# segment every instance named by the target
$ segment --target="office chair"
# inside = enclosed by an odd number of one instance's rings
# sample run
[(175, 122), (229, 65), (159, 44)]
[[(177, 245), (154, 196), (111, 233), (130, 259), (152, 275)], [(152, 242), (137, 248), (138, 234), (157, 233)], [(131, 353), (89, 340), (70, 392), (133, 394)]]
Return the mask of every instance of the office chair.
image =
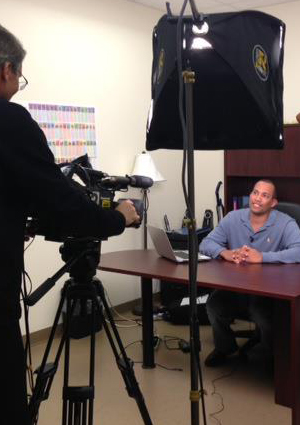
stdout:
[[(260, 340), (260, 332), (259, 328), (255, 325), (255, 329), (243, 330), (237, 330), (233, 332), (237, 338), (249, 338), (248, 340), (239, 350), (241, 355), (246, 355), (248, 351), (256, 345)], [(287, 214), (293, 218), (294, 218), (300, 228), (300, 204), (293, 203), (289, 202), (279, 202), (276, 207), (277, 210)], [(237, 319), (246, 320), (250, 319), (245, 316), (243, 317), (237, 317)]]
[(289, 202), (279, 202), (277, 206), (276, 205), (276, 209), (282, 212), (287, 214), (293, 218), (294, 218), (300, 228), (300, 204), (293, 203)]

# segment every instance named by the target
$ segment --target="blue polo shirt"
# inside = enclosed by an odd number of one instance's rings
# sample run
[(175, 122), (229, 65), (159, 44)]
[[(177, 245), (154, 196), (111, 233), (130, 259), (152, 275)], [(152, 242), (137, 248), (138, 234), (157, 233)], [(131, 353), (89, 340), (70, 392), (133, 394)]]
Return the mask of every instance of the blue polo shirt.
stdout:
[(263, 227), (255, 233), (253, 230), (250, 221), (250, 208), (232, 211), (223, 218), (218, 225), (201, 243), (199, 248), (202, 253), (216, 259), (224, 249), (235, 249), (246, 245), (262, 253), (264, 263), (300, 263), (300, 230), (295, 220), (286, 214), (276, 210), (272, 210), (267, 221)]

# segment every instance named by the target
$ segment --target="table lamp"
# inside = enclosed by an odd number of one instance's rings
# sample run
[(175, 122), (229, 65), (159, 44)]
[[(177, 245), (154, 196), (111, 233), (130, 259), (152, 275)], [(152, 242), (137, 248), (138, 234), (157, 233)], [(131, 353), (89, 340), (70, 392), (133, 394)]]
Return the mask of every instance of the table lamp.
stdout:
[[(157, 169), (153, 160), (150, 154), (144, 151), (140, 154), (136, 155), (134, 165), (132, 170), (131, 175), (136, 175), (148, 177), (152, 179), (154, 184), (158, 182), (161, 182), (166, 180)], [(143, 248), (147, 249), (148, 246), (147, 241), (147, 213), (149, 205), (148, 192), (150, 192), (150, 188), (146, 189), (141, 189), (143, 196), (143, 217), (144, 215), (143, 223), (144, 223), (143, 227), (144, 231)]]
[[(144, 151), (140, 154), (136, 155), (134, 165), (132, 170), (131, 175), (136, 175), (148, 177), (152, 179), (154, 184), (166, 180), (160, 173), (157, 169), (152, 158), (150, 154)], [(148, 192), (150, 192), (150, 189), (140, 189), (143, 194), (143, 230), (144, 234), (143, 241), (143, 247), (145, 250), (148, 248), (147, 239), (147, 213), (149, 205)], [(142, 304), (134, 306), (132, 313), (138, 316), (142, 316)], [(155, 308), (152, 309), (155, 311)]]

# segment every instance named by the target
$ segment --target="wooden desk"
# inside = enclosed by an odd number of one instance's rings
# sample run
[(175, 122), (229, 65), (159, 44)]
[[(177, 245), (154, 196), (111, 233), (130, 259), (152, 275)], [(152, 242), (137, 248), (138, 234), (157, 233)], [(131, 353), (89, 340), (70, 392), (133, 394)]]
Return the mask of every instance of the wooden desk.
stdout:
[[(238, 265), (220, 260), (214, 260), (206, 262), (199, 263), (197, 279), (197, 283), (202, 286), (272, 297), (275, 301), (275, 345), (274, 350), (275, 360), (275, 402), (282, 405), (292, 408), (292, 425), (300, 425), (300, 265), (294, 264), (272, 264)], [(171, 262), (160, 257), (153, 250), (131, 250), (102, 254), (99, 269), (118, 273), (141, 276), (142, 281), (143, 329), (143, 366), (147, 368), (154, 367), (152, 293), (152, 279), (155, 278), (188, 284), (188, 266)]]

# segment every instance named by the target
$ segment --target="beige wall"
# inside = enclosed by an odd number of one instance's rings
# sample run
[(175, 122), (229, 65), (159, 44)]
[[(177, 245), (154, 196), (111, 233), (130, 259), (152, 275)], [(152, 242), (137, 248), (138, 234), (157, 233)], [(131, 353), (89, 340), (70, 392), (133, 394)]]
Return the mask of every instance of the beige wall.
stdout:
[[(1, 23), (17, 35), (22, 41), (28, 53), (24, 63), (23, 71), (30, 83), (24, 92), (15, 97), (15, 101), (39, 101), (95, 105), (98, 109), (98, 124), (100, 147), (97, 168), (111, 174), (123, 175), (130, 172), (135, 155), (144, 149), (146, 117), (150, 101), (150, 82), (152, 51), (152, 29), (162, 12), (121, 0), (87, 0), (83, 2), (76, 0), (54, 0), (50, 2), (43, 0), (2, 0), (0, 6)], [(173, 228), (179, 227), (185, 210), (181, 186), (181, 170), (182, 152), (160, 150), (151, 153), (157, 167), (167, 180), (154, 186), (150, 193), (149, 222), (161, 226), (163, 214), (167, 213)], [(296, 113), (300, 111), (299, 90), (300, 60), (298, 51), (300, 2), (275, 6), (263, 10), (284, 20), (287, 25), (285, 57), (285, 122), (292, 122)], [(196, 218), (200, 227), (205, 208), (213, 209), (215, 216), (215, 187), (219, 180), (223, 180), (223, 152), (195, 152)], [(34, 287), (53, 274), (62, 264), (58, 250), (59, 244), (48, 242), (39, 237), (26, 254), (26, 267), (32, 278)], [(105, 273), (100, 273), (101, 278), (113, 303), (117, 304), (137, 298), (139, 294), (139, 278)], [(50, 326), (57, 306), (63, 279), (37, 305), (31, 308), (31, 330), (35, 331)], [(102, 252), (138, 248), (142, 247), (142, 230), (127, 229), (122, 235), (103, 242)], [(140, 197), (139, 190), (131, 190), (131, 197)]]
[[(146, 119), (150, 100), (150, 85), (152, 50), (151, 36), (153, 27), (160, 16), (159, 12), (119, 0), (88, 0), (84, 1), (54, 0), (50, 2), (45, 0), (2, 0), (0, 6), (1, 23), (21, 39), (28, 53), (23, 66), (23, 73), (29, 81), (29, 85), (24, 92), (17, 95), (14, 101), (40, 101), (89, 105), (95, 105), (98, 110), (98, 131), (100, 146), (97, 168), (111, 174), (122, 175), (130, 173), (135, 155), (144, 149)], [(47, 242), (40, 237), (26, 253), (26, 266), (35, 287), (54, 274), (63, 263), (58, 252), (59, 244)], [(114, 304), (119, 304), (139, 297), (139, 279), (134, 277), (106, 274), (99, 274)], [(32, 331), (50, 326), (59, 300), (60, 290), (65, 276), (38, 304), (30, 309)], [(123, 234), (103, 243), (102, 251), (122, 250), (142, 247), (142, 230), (128, 229)], [(140, 190), (131, 190), (131, 197), (140, 197)]]

